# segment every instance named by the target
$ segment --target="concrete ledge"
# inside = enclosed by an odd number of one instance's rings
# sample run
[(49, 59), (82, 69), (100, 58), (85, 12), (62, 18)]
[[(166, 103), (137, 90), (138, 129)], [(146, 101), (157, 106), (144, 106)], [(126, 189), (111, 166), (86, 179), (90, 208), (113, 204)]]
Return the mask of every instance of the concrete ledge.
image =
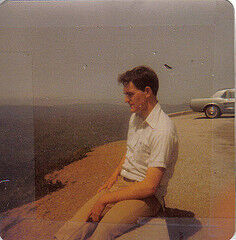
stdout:
[(133, 239), (138, 240), (144, 240), (142, 239), (149, 240), (157, 239), (160, 240), (170, 240), (169, 233), (165, 219), (161, 218), (152, 218), (148, 223), (133, 230), (117, 238), (117, 240), (129, 240)]
[(208, 239), (202, 236), (199, 237), (199, 235), (195, 238), (195, 234), (204, 227), (209, 231), (210, 228), (217, 227), (215, 226), (208, 226), (206, 219), (201, 219), (201, 222), (195, 218), (181, 218), (177, 217), (173, 218), (165, 218), (162, 217), (158, 218), (151, 218), (147, 219), (142, 223), (141, 221), (141, 226), (138, 227), (117, 238), (117, 240), (128, 240), (132, 239), (141, 240), (145, 239), (146, 240), (160, 240), (187, 239), (191, 238), (192, 239)]

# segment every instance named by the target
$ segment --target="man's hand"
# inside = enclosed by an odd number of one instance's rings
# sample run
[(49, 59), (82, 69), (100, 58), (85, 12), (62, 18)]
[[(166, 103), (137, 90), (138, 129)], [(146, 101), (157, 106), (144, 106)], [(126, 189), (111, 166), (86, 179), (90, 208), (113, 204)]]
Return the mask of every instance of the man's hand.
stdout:
[(98, 190), (98, 192), (99, 192), (104, 189), (110, 189), (117, 180), (118, 176), (116, 175), (112, 175), (105, 183), (105, 184), (101, 186)]
[(104, 203), (99, 199), (94, 205), (92, 209), (89, 214), (87, 221), (98, 222), (100, 219), (102, 213), (105, 208), (106, 204)]
[(98, 192), (99, 192), (104, 189), (110, 189), (117, 180), (122, 168), (122, 166), (125, 160), (125, 157), (126, 153), (122, 158), (119, 164), (114, 172), (111, 176), (105, 183), (105, 184), (101, 186), (98, 190)]

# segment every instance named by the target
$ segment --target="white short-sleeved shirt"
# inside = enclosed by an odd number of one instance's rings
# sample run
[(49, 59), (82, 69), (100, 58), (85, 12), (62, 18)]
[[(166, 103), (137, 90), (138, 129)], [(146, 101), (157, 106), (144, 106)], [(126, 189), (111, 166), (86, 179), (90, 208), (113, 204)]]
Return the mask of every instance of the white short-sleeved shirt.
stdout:
[(131, 115), (129, 126), (127, 142), (127, 150), (124, 164), (122, 165), (121, 176), (125, 177), (132, 180), (140, 181), (144, 180), (148, 168), (153, 167), (162, 167), (166, 169), (156, 193), (156, 197), (163, 203), (163, 198), (166, 194), (168, 182), (173, 174), (175, 163), (177, 159), (178, 149), (178, 139), (175, 126), (169, 117), (162, 110), (158, 102), (144, 121), (135, 113)]

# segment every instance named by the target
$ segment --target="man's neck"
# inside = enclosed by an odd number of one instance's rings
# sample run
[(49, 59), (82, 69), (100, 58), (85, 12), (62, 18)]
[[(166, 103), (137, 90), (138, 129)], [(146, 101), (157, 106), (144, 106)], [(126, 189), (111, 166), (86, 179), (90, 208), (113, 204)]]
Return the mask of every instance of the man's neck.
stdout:
[(148, 102), (146, 110), (139, 113), (138, 112), (139, 117), (143, 119), (144, 120), (146, 119), (151, 112), (158, 102), (158, 101), (157, 99), (153, 99), (153, 101), (150, 101)]

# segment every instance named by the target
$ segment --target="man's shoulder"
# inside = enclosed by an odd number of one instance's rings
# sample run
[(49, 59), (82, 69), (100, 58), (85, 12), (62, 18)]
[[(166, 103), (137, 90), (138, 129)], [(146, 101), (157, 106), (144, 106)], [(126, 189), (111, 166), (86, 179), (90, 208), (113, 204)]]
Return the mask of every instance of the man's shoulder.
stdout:
[(168, 115), (162, 110), (161, 110), (158, 123), (156, 126), (158, 129), (158, 130), (162, 129), (168, 131), (175, 130), (175, 126), (174, 123)]
[(176, 127), (173, 121), (167, 114), (162, 111), (161, 110), (159, 117), (158, 122), (155, 127), (155, 128), (152, 129), (152, 133), (151, 134), (153, 138), (155, 138), (159, 139), (163, 137), (166, 138), (167, 136), (172, 139), (173, 137), (174, 139), (176, 138), (178, 139)]

